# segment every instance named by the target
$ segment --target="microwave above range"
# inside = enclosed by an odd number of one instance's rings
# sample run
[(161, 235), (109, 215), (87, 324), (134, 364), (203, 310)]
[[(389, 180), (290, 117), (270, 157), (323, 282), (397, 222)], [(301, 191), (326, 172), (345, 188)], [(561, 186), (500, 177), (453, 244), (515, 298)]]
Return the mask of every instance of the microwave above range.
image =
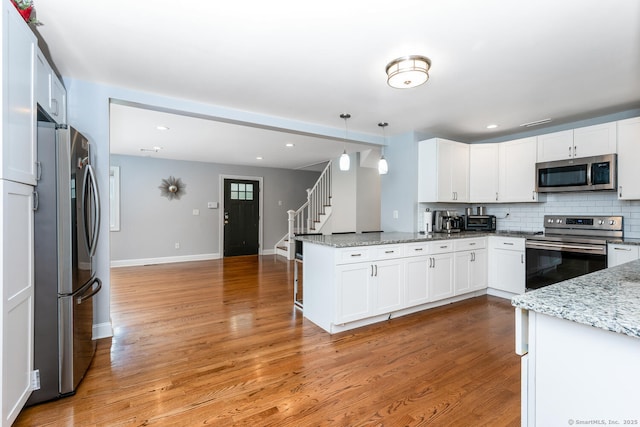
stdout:
[(536, 191), (541, 193), (552, 192), (588, 191), (605, 190), (616, 190), (617, 180), (617, 154), (606, 155), (538, 163), (536, 165)]

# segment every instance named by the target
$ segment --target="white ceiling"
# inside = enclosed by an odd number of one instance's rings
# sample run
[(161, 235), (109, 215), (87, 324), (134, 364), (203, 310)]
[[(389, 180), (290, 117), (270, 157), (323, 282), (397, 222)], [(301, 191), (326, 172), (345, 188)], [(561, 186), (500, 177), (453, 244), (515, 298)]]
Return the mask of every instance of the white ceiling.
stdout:
[[(145, 155), (139, 148), (163, 146), (166, 156), (234, 164), (257, 164), (276, 167), (299, 168), (338, 156), (345, 145), (335, 138), (337, 129), (345, 129), (339, 113), (350, 112), (349, 131), (380, 137), (379, 121), (389, 121), (388, 136), (411, 132), (469, 142), (522, 131), (520, 124), (546, 118), (554, 125), (640, 107), (640, 3), (636, 0), (544, 0), (532, 1), (494, 0), (397, 0), (389, 3), (376, 0), (327, 0), (313, 3), (290, 0), (217, 2), (186, 2), (163, 0), (95, 0), (79, 3), (75, 0), (35, 1), (38, 19), (45, 25), (38, 28), (62, 77), (92, 81), (272, 117), (307, 124), (314, 129), (331, 129), (328, 138), (230, 124), (118, 104), (112, 105), (111, 152)], [(385, 65), (392, 59), (409, 54), (426, 55), (433, 61), (428, 84), (409, 90), (392, 89), (386, 85)], [(161, 134), (154, 127), (162, 123), (172, 129)], [(283, 148), (288, 140), (296, 140), (294, 149)], [(500, 125), (496, 130), (485, 129), (491, 122)], [(265, 157), (260, 164), (255, 156)]]

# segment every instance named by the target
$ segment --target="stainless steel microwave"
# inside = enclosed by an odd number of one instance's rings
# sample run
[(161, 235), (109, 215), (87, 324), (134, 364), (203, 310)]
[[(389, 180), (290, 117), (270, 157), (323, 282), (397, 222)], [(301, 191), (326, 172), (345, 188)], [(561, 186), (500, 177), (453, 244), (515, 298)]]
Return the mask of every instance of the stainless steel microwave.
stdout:
[(615, 190), (617, 183), (617, 154), (612, 154), (539, 163), (536, 164), (536, 191), (543, 193), (548, 192), (561, 192), (607, 190)]

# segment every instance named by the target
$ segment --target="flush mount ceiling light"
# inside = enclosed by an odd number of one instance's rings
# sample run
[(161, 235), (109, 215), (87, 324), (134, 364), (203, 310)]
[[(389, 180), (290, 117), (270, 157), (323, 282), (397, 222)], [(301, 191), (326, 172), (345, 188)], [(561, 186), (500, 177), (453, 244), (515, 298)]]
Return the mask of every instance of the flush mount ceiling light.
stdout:
[(153, 152), (157, 153), (164, 148), (159, 146), (155, 146), (151, 148), (140, 148), (140, 151), (143, 152)]
[(431, 66), (431, 60), (427, 57), (416, 55), (411, 55), (398, 58), (390, 62), (386, 67), (386, 72), (388, 77), (387, 82), (390, 87), (402, 89), (411, 88), (424, 84), (429, 78), (428, 72)]
[(381, 151), (381, 157), (378, 164), (378, 171), (380, 175), (383, 175), (388, 173), (388, 163), (384, 156), (384, 148), (386, 145), (386, 136), (385, 129), (388, 124), (387, 122), (380, 122), (382, 123), (378, 123), (378, 126), (382, 128), (383, 132), (383, 136), (384, 144)]
[(164, 131), (169, 130), (169, 127), (162, 125), (160, 125), (156, 127), (157, 130)]
[(498, 128), (498, 125), (496, 124), (490, 124), (486, 126), (486, 129), (494, 129)]
[[(346, 151), (346, 141), (345, 146), (343, 153), (340, 157), (339, 162), (339, 169), (342, 171), (348, 171), (350, 168), (350, 158)], [(348, 138), (348, 131), (347, 120), (352, 116), (348, 113), (342, 113), (339, 117), (343, 119), (345, 123), (345, 142)]]

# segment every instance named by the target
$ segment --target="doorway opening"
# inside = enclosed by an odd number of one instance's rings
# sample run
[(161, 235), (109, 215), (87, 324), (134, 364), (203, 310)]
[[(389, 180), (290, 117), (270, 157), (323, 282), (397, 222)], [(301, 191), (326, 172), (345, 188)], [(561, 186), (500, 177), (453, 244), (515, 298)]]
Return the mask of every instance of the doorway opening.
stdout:
[(262, 233), (262, 196), (261, 191), (263, 178), (230, 176), (221, 176), (220, 181), (222, 185), (223, 202), (221, 220), (221, 230), (223, 257), (246, 255), (257, 255), (262, 253), (261, 237)]

